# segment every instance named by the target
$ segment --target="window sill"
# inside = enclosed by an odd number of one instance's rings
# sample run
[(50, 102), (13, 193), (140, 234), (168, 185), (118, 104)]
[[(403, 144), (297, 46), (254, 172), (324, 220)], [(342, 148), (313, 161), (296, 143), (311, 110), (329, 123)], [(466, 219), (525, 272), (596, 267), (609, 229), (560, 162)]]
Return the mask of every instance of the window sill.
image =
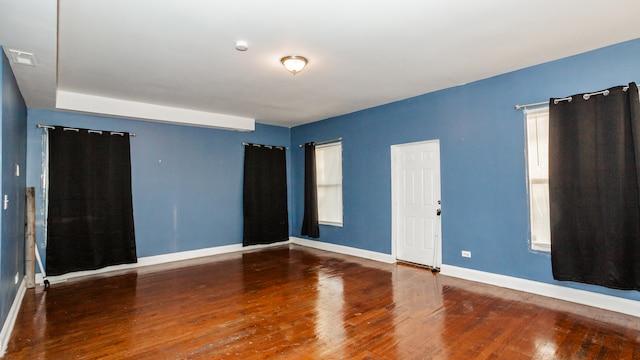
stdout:
[(336, 222), (320, 221), (319, 220), (319, 225), (333, 226), (336, 227), (343, 227), (343, 223)]
[(536, 251), (545, 252), (549, 253), (551, 250), (550, 245), (540, 245), (532, 244), (530, 248), (531, 250)]

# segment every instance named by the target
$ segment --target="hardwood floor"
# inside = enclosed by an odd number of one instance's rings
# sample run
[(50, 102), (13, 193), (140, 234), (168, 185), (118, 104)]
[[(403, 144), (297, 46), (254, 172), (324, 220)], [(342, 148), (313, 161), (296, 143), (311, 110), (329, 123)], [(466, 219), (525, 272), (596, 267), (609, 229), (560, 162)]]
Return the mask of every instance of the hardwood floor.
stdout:
[(79, 279), (53, 285), (46, 293), (40, 288), (27, 290), (5, 357), (12, 359), (416, 359), (640, 359), (640, 319), (634, 317), (505, 289), (433, 274), (428, 270), (403, 264), (391, 265), (290, 245), (249, 252), (224, 255)]

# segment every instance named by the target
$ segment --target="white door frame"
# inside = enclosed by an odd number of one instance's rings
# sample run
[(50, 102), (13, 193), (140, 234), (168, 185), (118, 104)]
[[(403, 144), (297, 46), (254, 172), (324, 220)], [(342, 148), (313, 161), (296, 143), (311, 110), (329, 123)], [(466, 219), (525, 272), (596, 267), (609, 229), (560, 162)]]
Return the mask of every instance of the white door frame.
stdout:
[[(407, 146), (435, 143), (438, 145), (438, 152), (440, 156), (440, 143), (439, 139), (434, 139), (432, 140), (428, 140), (392, 145), (390, 146), (391, 154), (391, 172), (392, 218), (392, 237), (391, 241), (392, 251), (392, 257), (397, 260), (397, 243), (398, 223), (397, 219), (398, 213), (397, 205), (399, 197), (397, 193), (398, 191), (398, 177), (399, 175), (397, 169), (398, 165), (397, 158), (401, 148)], [(436, 244), (436, 260), (434, 266), (440, 268), (442, 264), (442, 214), (440, 217), (438, 232), (438, 240)], [(439, 173), (441, 185), (441, 167), (440, 165)]]

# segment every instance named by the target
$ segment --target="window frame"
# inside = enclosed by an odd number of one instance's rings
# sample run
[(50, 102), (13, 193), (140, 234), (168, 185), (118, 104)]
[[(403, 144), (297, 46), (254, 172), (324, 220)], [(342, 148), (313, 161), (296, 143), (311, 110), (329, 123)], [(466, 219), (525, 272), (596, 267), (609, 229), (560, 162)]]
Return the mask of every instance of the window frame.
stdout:
[[(548, 159), (548, 132), (549, 106), (543, 106), (532, 109), (528, 108), (524, 110), (525, 140), (525, 161), (529, 218), (529, 246), (532, 251), (551, 252), (551, 247), (549, 192)], [(546, 164), (542, 165), (543, 169), (538, 169), (532, 168), (531, 162), (534, 156), (531, 152), (530, 140), (532, 136), (536, 137), (537, 141), (535, 145), (537, 156), (543, 155), (541, 157), (537, 157), (538, 161), (546, 158)], [(541, 201), (544, 203), (539, 204), (540, 199), (536, 195), (533, 187), (541, 185), (544, 187)], [(530, 121), (536, 121), (536, 134), (530, 134)], [(540, 144), (540, 134), (544, 138), (546, 135), (546, 144)], [(547, 148), (541, 151), (540, 147), (546, 145)], [(536, 174), (536, 177), (532, 177), (535, 172), (540, 172), (543, 174)], [(540, 130), (540, 125), (547, 127), (545, 129)], [(542, 241), (538, 241), (539, 237), (542, 236)], [(540, 210), (540, 204), (545, 208)], [(540, 216), (536, 217), (536, 211)], [(543, 123), (539, 123), (542, 119)]]
[[(344, 212), (343, 189), (343, 176), (342, 145), (342, 141), (329, 142), (331, 143), (320, 144), (315, 146), (316, 154), (316, 187), (318, 198), (318, 223), (321, 225), (325, 225), (338, 227), (342, 227), (344, 222)], [(318, 150), (322, 151), (322, 149), (333, 148), (338, 146), (339, 150), (339, 184), (332, 184), (326, 185), (320, 182), (321, 177), (320, 168), (318, 165), (319, 158), (318, 154)], [(340, 200), (339, 208), (340, 213), (339, 215), (340, 221), (335, 221), (324, 219), (323, 218), (321, 207), (321, 193), (322, 195), (321, 187), (326, 187), (329, 186), (335, 186), (339, 187), (339, 202)]]

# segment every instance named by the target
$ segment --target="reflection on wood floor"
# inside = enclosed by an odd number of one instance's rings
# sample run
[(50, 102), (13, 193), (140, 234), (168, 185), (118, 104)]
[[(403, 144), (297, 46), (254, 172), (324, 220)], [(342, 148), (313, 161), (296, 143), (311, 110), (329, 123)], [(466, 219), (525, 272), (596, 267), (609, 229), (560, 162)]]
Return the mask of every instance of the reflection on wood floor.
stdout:
[(429, 270), (412, 266), (385, 264), (292, 245), (224, 255), (85, 278), (52, 285), (46, 293), (40, 288), (27, 291), (5, 358), (13, 359), (415, 359), (640, 359), (640, 319), (634, 317), (496, 287), (433, 274)]

